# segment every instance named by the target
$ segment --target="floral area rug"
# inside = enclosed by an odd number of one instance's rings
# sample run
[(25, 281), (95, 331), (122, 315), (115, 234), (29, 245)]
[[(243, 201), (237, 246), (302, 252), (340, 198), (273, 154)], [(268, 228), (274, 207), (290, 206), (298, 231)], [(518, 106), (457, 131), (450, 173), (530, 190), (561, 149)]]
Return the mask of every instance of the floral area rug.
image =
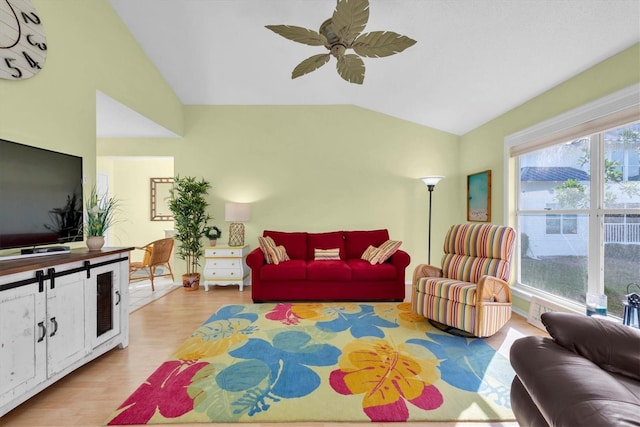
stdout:
[(515, 419), (510, 407), (509, 392), (514, 373), (507, 359), (482, 340), (451, 335), (434, 327), (425, 319), (412, 313), (409, 303), (354, 303), (296, 304), (227, 305), (219, 309), (109, 417), (108, 425), (225, 422), (257, 422), (478, 421), (502, 421)]

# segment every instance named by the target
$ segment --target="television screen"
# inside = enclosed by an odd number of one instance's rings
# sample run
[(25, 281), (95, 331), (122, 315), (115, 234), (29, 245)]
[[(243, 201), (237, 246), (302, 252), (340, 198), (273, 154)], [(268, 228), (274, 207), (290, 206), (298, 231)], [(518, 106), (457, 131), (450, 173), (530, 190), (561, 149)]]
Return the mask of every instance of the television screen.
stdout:
[(56, 244), (61, 244), (83, 240), (82, 226), (83, 222), (82, 171), (82, 157), (75, 156), (38, 148), (0, 139), (0, 249)]

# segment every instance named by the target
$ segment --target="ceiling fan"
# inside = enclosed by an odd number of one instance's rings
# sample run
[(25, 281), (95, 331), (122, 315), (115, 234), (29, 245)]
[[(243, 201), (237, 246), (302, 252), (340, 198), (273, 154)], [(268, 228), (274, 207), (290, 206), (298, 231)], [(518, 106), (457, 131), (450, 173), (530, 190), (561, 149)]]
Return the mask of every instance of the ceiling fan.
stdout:
[[(393, 55), (403, 51), (417, 42), (413, 39), (390, 31), (375, 31), (367, 33), (362, 33), (368, 21), (369, 15), (369, 0), (338, 0), (332, 17), (324, 21), (321, 25), (318, 32), (298, 26), (282, 25), (269, 25), (265, 27), (282, 36), (293, 41), (313, 46), (324, 46), (330, 53), (314, 55), (304, 60), (293, 69), (292, 80), (316, 70), (328, 62), (333, 55), (337, 60), (337, 72), (345, 80), (351, 83), (362, 84), (364, 80), (365, 66), (361, 57), (383, 57)], [(351, 49), (356, 53), (346, 53), (347, 49)]]

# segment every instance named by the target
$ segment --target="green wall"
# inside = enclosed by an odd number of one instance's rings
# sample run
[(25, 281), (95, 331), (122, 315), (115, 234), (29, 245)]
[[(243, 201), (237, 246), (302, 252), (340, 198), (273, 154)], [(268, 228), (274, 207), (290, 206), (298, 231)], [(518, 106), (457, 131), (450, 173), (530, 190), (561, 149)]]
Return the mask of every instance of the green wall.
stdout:
[[(252, 202), (252, 218), (247, 224), (247, 242), (253, 246), (262, 229), (323, 231), (341, 229), (389, 228), (392, 238), (403, 240), (403, 248), (413, 256), (407, 279), (416, 265), (426, 260), (428, 192), (418, 178), (424, 175), (446, 175), (434, 192), (432, 260), (438, 262), (446, 227), (465, 220), (466, 194), (466, 175), (487, 169), (493, 172), (492, 210), (494, 223), (504, 222), (504, 190), (503, 141), (505, 136), (622, 88), (640, 80), (640, 45), (636, 45), (461, 137), (352, 106), (183, 106), (105, 0), (32, 0), (44, 22), (49, 50), (45, 67), (36, 77), (23, 81), (0, 80), (0, 138), (83, 156), (86, 177), (93, 184), (96, 168), (96, 155), (111, 157), (114, 163), (106, 167), (114, 173), (115, 187), (127, 182), (126, 167), (121, 167), (119, 157), (173, 156), (175, 174), (204, 177), (214, 185), (209, 198), (215, 222), (228, 234), (224, 218), (224, 201)], [(97, 89), (183, 137), (175, 139), (110, 139), (95, 141), (95, 94)], [(122, 245), (140, 245), (139, 241), (120, 236)], [(176, 259), (179, 273), (183, 263)]]
[[(493, 181), (492, 193), (493, 223), (503, 223), (513, 221), (511, 213), (514, 207), (509, 208), (509, 218), (505, 219), (504, 152), (504, 139), (509, 135), (632, 85), (640, 83), (640, 43), (635, 45), (604, 61), (474, 130), (460, 137), (460, 176), (491, 168)], [(517, 298), (514, 303), (517, 307), (526, 312), (529, 304)], [(464, 182), (459, 188), (460, 193), (464, 190)]]
[(157, 70), (134, 40), (107, 0), (59, 0), (53, 1), (33, 0), (46, 32), (48, 51), (46, 62), (42, 70), (32, 78), (22, 81), (0, 80), (0, 138), (79, 155), (84, 158), (84, 173), (92, 184), (95, 175), (96, 107), (96, 90), (102, 91), (176, 133), (181, 134), (183, 130), (182, 105)]
[[(458, 137), (354, 106), (186, 106), (185, 111), (185, 132), (183, 140), (99, 140), (99, 155), (114, 156), (149, 155), (150, 151), (174, 157), (176, 174), (203, 177), (212, 183), (209, 200), (214, 223), (223, 230), (222, 244), (228, 240), (228, 224), (224, 222), (224, 202), (251, 202), (251, 219), (246, 225), (246, 242), (257, 248), (257, 237), (265, 229), (318, 232), (335, 230), (388, 228), (392, 238), (403, 241), (402, 248), (411, 254), (413, 262), (406, 274), (409, 280), (414, 266), (427, 260), (427, 235), (428, 191), (418, 178), (425, 175), (447, 175), (434, 192), (433, 237), (432, 259), (439, 259), (445, 230), (450, 224), (464, 220), (459, 198), (450, 196), (457, 186)], [(183, 261), (176, 260), (177, 271), (184, 271)]]
[(32, 78), (21, 81), (0, 80), (0, 138), (72, 154), (84, 157), (83, 170), (89, 186), (95, 182), (96, 162), (96, 89), (122, 102), (177, 134), (183, 133), (183, 110), (179, 100), (130, 34), (107, 0), (58, 0), (54, 1), (32, 0), (40, 16), (46, 33), (48, 50), (46, 61), (42, 70)]

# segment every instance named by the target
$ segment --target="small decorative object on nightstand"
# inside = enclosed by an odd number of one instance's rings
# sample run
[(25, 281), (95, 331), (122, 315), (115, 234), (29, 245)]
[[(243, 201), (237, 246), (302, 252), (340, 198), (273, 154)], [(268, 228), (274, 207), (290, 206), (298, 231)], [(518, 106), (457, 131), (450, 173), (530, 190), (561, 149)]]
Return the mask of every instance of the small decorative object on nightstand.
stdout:
[(205, 248), (204, 283), (205, 291), (209, 291), (209, 286), (214, 285), (226, 286), (229, 285), (238, 285), (241, 292), (245, 286), (250, 286), (250, 271), (246, 263), (246, 258), (249, 252), (249, 245), (242, 246), (218, 246)]
[(225, 221), (230, 222), (229, 231), (229, 238), (228, 242), (229, 246), (235, 247), (244, 246), (244, 222), (248, 221), (250, 216), (250, 204), (246, 203), (225, 203)]

